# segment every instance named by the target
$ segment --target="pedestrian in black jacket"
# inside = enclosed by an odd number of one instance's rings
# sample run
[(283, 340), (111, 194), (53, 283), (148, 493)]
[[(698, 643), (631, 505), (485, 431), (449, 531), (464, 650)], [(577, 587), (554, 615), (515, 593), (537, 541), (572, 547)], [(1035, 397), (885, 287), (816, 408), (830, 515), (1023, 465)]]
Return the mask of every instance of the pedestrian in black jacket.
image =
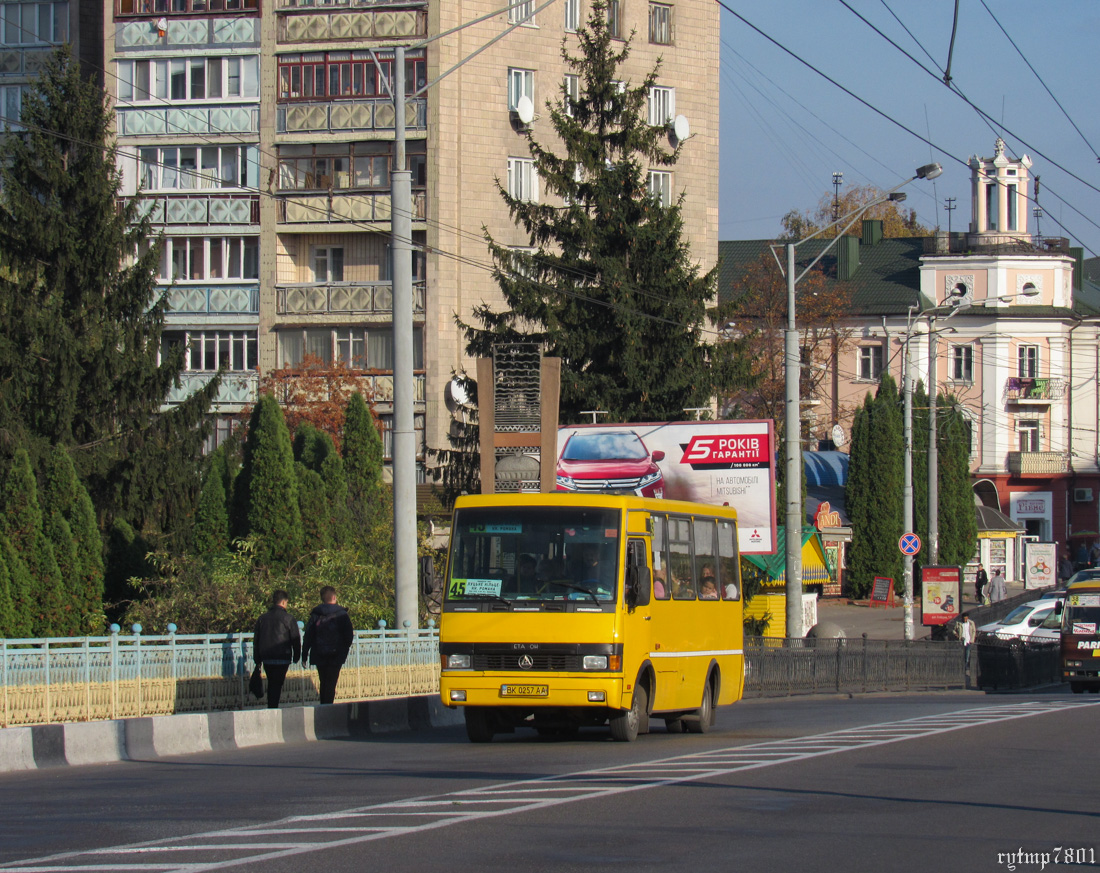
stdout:
[(319, 681), (319, 696), (321, 704), (330, 704), (334, 702), (340, 671), (354, 640), (354, 630), (346, 609), (338, 605), (336, 590), (331, 586), (325, 586), (320, 591), (321, 603), (313, 609), (305, 630), (303, 649), (303, 660), (307, 659), (317, 668)]
[(268, 611), (258, 619), (254, 630), (253, 649), (254, 659), (257, 664), (262, 664), (268, 680), (267, 699), (268, 708), (278, 708), (281, 692), (290, 663), (301, 659), (301, 639), (297, 622), (287, 613), (288, 593), (283, 590), (275, 590), (272, 596), (272, 604)]

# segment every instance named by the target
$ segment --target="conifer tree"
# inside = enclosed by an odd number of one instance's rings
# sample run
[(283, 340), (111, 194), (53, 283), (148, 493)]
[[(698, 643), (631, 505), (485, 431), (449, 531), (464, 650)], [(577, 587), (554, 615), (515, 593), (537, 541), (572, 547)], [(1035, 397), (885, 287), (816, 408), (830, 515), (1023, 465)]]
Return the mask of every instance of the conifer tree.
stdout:
[(308, 553), (315, 553), (330, 547), (332, 543), (328, 502), (325, 484), (319, 473), (299, 461), (294, 466), (297, 479), (298, 497), (302, 529), (302, 551)]
[(7, 638), (27, 638), (32, 636), (32, 609), (34, 593), (34, 583), (24, 562), (6, 535), (0, 529), (0, 563), (3, 563), (7, 571), (8, 587), (8, 596), (10, 604), (10, 617), (3, 634)]
[(342, 449), (352, 523), (361, 530), (369, 525), (378, 507), (377, 497), (382, 481), (383, 448), (380, 436), (370, 409), (361, 395), (357, 392), (349, 399), (343, 432)]
[(15, 616), (11, 593), (11, 580), (5, 557), (7, 549), (0, 544), (0, 639), (11, 638), (15, 636), (14, 629)]
[(965, 566), (974, 556), (977, 543), (977, 521), (973, 491), (970, 479), (971, 428), (955, 397), (941, 395), (937, 412), (938, 438), (938, 467), (939, 473), (938, 492), (940, 507), (939, 522), (938, 560), (941, 564)]
[(220, 446), (210, 456), (207, 472), (204, 478), (197, 509), (194, 542), (196, 551), (200, 554), (224, 552), (229, 546), (229, 517), (227, 496), (225, 487), (226, 475), (226, 452), (224, 446)]
[(862, 405), (855, 410), (851, 432), (848, 478), (845, 495), (845, 503), (853, 530), (853, 540), (849, 551), (848, 570), (846, 576), (847, 594), (861, 599), (869, 591), (875, 570), (869, 560), (870, 551), (860, 547), (865, 532), (870, 530), (869, 522), (870, 504), (868, 493), (874, 486), (870, 465), (868, 425), (869, 413), (873, 400), (871, 395), (867, 394)]
[(254, 407), (244, 447), (241, 471), (238, 476), (234, 494), (238, 515), (237, 526), (245, 536), (257, 536), (256, 558), (261, 565), (287, 565), (299, 556), (302, 544), (302, 523), (298, 500), (298, 480), (295, 471), (291, 441), (282, 411), (272, 394), (263, 394)]
[(32, 472), (27, 451), (19, 448), (12, 460), (4, 482), (2, 497), (4, 532), (10, 540), (15, 552), (21, 557), (29, 572), (33, 590), (22, 590), (17, 593), (20, 599), (15, 604), (17, 611), (29, 615), (32, 633), (37, 636), (52, 636), (65, 624), (61, 619), (65, 600), (62, 588), (62, 578), (53, 546), (45, 535), (36, 479)]
[(160, 247), (150, 244), (151, 222), (138, 199), (120, 200), (121, 179), (110, 131), (115, 117), (108, 96), (91, 80), (85, 80), (67, 47), (50, 57), (24, 99), (21, 118), (26, 128), (0, 140), (0, 256), (12, 269), (0, 282), (0, 434), (30, 450), (37, 463), (51, 444), (67, 445), (104, 521), (119, 516), (184, 537), (190, 525), (186, 514), (195, 497), (206, 409), (218, 386), (216, 380), (171, 411), (161, 411), (183, 365), (182, 350), (160, 354), (166, 299), (156, 288)]
[(660, 66), (633, 82), (623, 67), (630, 53), (630, 44), (611, 39), (605, 2), (595, 0), (587, 24), (577, 32), (579, 54), (573, 55), (563, 44), (562, 55), (568, 69), (580, 78), (576, 100), (564, 90), (546, 106), (560, 153), (524, 132), (540, 185), (539, 201), (497, 184), (515, 222), (527, 233), (533, 252), (520, 251), (486, 235), (504, 305), (484, 304), (475, 308), (472, 323), (463, 323), (469, 355), (488, 358), (498, 344), (536, 343), (561, 360), (560, 410), (563, 421), (577, 421), (582, 409), (607, 409), (611, 421), (681, 420), (684, 408), (709, 406), (719, 384), (730, 387), (749, 372), (740, 363), (738, 342), (706, 343), (702, 334), (708, 323), (707, 308), (715, 293), (716, 268), (701, 274), (683, 237), (682, 193), (666, 204), (650, 190), (649, 168), (674, 166), (680, 151), (667, 149), (667, 128), (648, 124), (647, 101)]

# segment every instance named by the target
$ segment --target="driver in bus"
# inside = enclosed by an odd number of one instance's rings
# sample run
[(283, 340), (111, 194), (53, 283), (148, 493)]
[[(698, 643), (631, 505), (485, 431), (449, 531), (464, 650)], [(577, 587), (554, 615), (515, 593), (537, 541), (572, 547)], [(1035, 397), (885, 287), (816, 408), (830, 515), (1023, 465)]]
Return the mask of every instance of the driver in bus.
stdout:
[(517, 562), (517, 569), (515, 581), (516, 593), (521, 594), (536, 594), (540, 585), (537, 573), (537, 561), (533, 555), (524, 553), (520, 555)]
[(576, 583), (591, 589), (603, 586), (607, 587), (607, 572), (600, 561), (598, 544), (586, 543), (580, 546), (579, 560), (576, 565), (575, 576)]

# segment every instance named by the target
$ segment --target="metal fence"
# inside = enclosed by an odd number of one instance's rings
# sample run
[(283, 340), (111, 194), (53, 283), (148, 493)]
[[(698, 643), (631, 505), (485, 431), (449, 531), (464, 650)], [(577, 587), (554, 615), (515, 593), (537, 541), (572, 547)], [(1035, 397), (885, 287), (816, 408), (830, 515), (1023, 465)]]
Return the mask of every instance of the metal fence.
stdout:
[(965, 662), (962, 646), (958, 641), (895, 641), (860, 639), (777, 639), (755, 637), (745, 639), (745, 697), (762, 697), (809, 693), (899, 691), (962, 688), (966, 685)]
[(1059, 641), (1037, 641), (1018, 638), (1004, 639), (987, 634), (981, 634), (975, 647), (977, 664), (977, 686), (996, 690), (1026, 688), (1062, 682)]
[[(160, 636), (141, 635), (140, 630), (127, 636), (117, 632), (101, 637), (0, 640), (0, 726), (97, 720), (190, 712), (232, 710), (265, 706), (248, 692), (247, 685), (253, 667), (251, 634), (191, 635), (171, 633)], [(431, 621), (427, 628), (405, 631), (384, 628), (355, 632), (355, 641), (340, 676), (336, 700), (360, 700), (437, 693), (439, 666), (437, 629)], [(281, 700), (288, 704), (316, 703), (318, 699), (315, 669), (294, 664), (287, 677)]]

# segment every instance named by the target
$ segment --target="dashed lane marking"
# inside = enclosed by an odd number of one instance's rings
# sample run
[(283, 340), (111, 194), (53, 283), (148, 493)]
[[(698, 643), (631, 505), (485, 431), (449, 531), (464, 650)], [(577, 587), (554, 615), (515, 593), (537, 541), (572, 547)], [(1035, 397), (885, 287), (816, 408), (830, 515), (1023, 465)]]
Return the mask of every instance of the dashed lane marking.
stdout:
[[(1090, 702), (1036, 702), (1032, 701), (844, 729), (829, 733), (705, 751), (668, 758), (469, 789), (321, 814), (297, 815), (270, 822), (129, 845), (57, 854), (0, 865), (4, 873), (76, 873), (86, 871), (197, 873), (227, 869), (502, 816), (635, 791), (683, 783), (932, 736), (974, 727), (1096, 705)], [(192, 854), (195, 858), (185, 861), (180, 854)]]

